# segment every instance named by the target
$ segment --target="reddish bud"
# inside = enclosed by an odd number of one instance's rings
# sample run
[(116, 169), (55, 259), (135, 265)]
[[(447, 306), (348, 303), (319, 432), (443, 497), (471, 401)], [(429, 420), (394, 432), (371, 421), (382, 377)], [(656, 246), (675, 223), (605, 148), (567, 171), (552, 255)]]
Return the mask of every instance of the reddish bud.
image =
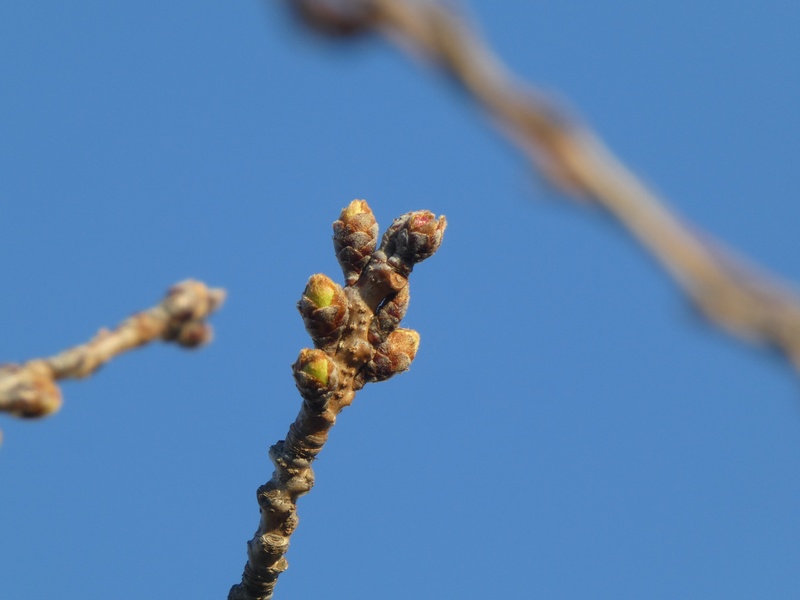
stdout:
[(428, 211), (411, 212), (406, 228), (400, 233), (397, 244), (399, 253), (407, 253), (415, 264), (433, 255), (440, 247), (447, 221), (443, 215), (437, 219), (434, 214)]
[(380, 248), (386, 253), (389, 264), (405, 275), (408, 275), (415, 264), (433, 255), (440, 247), (447, 221), (443, 215), (437, 219), (434, 214), (429, 211), (414, 211), (406, 214), (397, 219), (385, 233)]

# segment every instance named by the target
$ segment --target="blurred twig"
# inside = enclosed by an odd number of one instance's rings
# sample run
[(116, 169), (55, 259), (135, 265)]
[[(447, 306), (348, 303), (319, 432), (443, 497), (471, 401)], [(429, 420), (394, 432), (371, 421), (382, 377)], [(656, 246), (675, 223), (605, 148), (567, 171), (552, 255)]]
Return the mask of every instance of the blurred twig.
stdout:
[(749, 340), (772, 346), (783, 352), (796, 368), (800, 368), (800, 297), (786, 285), (752, 267), (686, 225), (606, 148), (589, 128), (575, 120), (508, 73), (472, 28), (448, 5), (430, 0), (290, 0), (291, 5), (307, 23), (326, 33), (345, 36), (375, 30), (414, 54), (421, 53), (440, 66), (492, 115), (500, 128), (539, 168), (547, 180), (570, 196), (594, 201), (613, 216), (652, 253), (709, 319), (724, 329)]
[(90, 342), (69, 349), (49, 358), (35, 359), (20, 365), (8, 364), (0, 366), (0, 411), (19, 417), (29, 418), (46, 416), (58, 410), (63, 402), (56, 380), (86, 377), (117, 355), (158, 339), (175, 342), (185, 347), (196, 347), (211, 340), (212, 332), (205, 319), (223, 303), (226, 293), (221, 289), (210, 289), (201, 282), (187, 280), (172, 287), (159, 305), (130, 317), (113, 330), (102, 329)]

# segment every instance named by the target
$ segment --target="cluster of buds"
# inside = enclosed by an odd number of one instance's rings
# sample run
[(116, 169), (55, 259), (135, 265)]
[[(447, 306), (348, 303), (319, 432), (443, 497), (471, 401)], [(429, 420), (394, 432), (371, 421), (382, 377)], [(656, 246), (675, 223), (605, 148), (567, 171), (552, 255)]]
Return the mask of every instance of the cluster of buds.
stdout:
[(435, 253), (441, 243), (447, 220), (427, 211), (410, 212), (397, 219), (385, 233), (378, 248), (378, 226), (371, 210), (365, 200), (353, 200), (333, 224), (334, 249), (346, 281), (344, 289), (322, 273), (313, 275), (309, 280), (298, 304), (306, 329), (314, 342), (315, 350), (303, 349), (293, 367), (297, 388), (308, 401), (321, 399), (343, 386), (356, 390), (368, 382), (382, 381), (408, 369), (416, 354), (419, 344), (419, 333), (399, 327), (409, 304), (408, 277), (415, 265)]
[(323, 447), (340, 411), (352, 402), (356, 392), (367, 383), (385, 380), (408, 369), (417, 352), (420, 337), (417, 332), (399, 326), (407, 310), (409, 301), (408, 277), (414, 265), (433, 254), (441, 243), (446, 221), (426, 211), (409, 213), (396, 220), (384, 236), (378, 249), (379, 231), (373, 214), (365, 200), (353, 200), (333, 225), (333, 244), (347, 284), (343, 288), (321, 273), (309, 279), (297, 306), (315, 348), (302, 350), (292, 367), (296, 385), (304, 401), (285, 438), (270, 448), (270, 458), (276, 467), (271, 480), (258, 490), (261, 519), (258, 529), (248, 545), (248, 560), (241, 583), (230, 590), (229, 599), (270, 598), (278, 576), (289, 566), (284, 556), (298, 522), (296, 502), (298, 497), (309, 492), (314, 482), (312, 463)]

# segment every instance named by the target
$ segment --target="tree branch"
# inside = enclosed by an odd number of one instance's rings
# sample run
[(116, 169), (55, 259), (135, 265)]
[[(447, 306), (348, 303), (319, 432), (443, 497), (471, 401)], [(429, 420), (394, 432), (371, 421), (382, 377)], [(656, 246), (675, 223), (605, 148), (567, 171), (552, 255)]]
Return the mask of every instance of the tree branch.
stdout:
[(417, 332), (397, 327), (408, 306), (408, 278), (415, 264), (432, 255), (439, 247), (446, 224), (444, 216), (437, 219), (428, 211), (411, 212), (397, 219), (384, 235), (377, 251), (378, 226), (366, 202), (354, 199), (334, 224), (334, 247), (348, 284), (343, 288), (321, 274), (311, 276), (298, 306), (316, 349), (303, 349), (293, 367), (296, 384), (303, 399), (300, 411), (285, 438), (270, 448), (270, 457), (275, 467), (272, 478), (256, 491), (261, 517), (257, 531), (248, 544), (248, 556), (241, 582), (230, 589), (228, 600), (270, 600), (280, 574), (289, 567), (285, 557), (291, 536), (298, 523), (297, 499), (310, 491), (315, 479), (311, 465), (325, 443), (339, 413), (353, 402), (356, 392), (369, 382), (382, 381), (408, 369), (420, 344)]
[(667, 205), (630, 172), (605, 146), (588, 127), (565, 114), (534, 89), (515, 79), (508, 73), (477, 34), (449, 6), (429, 0), (290, 0), (290, 5), (310, 25), (326, 33), (343, 36), (372, 31), (379, 32), (413, 54), (422, 53), (441, 67), (493, 117), (498, 126), (538, 167), (548, 181), (572, 197), (593, 200), (619, 221), (665, 268), (707, 318), (732, 334), (779, 349), (800, 370), (800, 297), (785, 284), (761, 272), (685, 224)]
[(204, 320), (222, 305), (226, 293), (221, 289), (210, 289), (201, 282), (187, 280), (172, 287), (162, 302), (153, 308), (136, 314), (124, 321), (114, 330), (101, 329), (89, 342), (69, 349), (49, 358), (31, 360), (21, 365), (9, 364), (0, 366), (0, 412), (6, 412), (14, 416), (26, 418), (42, 417), (53, 413), (61, 407), (62, 397), (56, 381), (63, 379), (76, 379), (88, 377), (104, 364), (119, 354), (159, 339), (175, 342), (184, 347), (194, 348), (210, 341), (212, 337), (211, 327)]

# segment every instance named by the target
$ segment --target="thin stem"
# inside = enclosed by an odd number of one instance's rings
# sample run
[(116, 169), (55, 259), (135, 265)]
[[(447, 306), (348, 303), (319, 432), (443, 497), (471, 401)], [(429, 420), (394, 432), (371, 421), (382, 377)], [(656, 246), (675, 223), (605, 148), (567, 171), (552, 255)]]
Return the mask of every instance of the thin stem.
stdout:
[(124, 321), (114, 330), (103, 329), (87, 343), (71, 348), (51, 357), (31, 360), (21, 365), (12, 364), (0, 366), (0, 411), (19, 417), (41, 417), (55, 412), (62, 404), (61, 392), (55, 382), (64, 379), (75, 379), (88, 377), (100, 367), (118, 355), (156, 340), (173, 341), (185, 347), (196, 347), (211, 340), (212, 332), (205, 319), (222, 305), (225, 297), (225, 290), (209, 288), (201, 282), (188, 280), (173, 286), (160, 304), (150, 309), (136, 314)]

